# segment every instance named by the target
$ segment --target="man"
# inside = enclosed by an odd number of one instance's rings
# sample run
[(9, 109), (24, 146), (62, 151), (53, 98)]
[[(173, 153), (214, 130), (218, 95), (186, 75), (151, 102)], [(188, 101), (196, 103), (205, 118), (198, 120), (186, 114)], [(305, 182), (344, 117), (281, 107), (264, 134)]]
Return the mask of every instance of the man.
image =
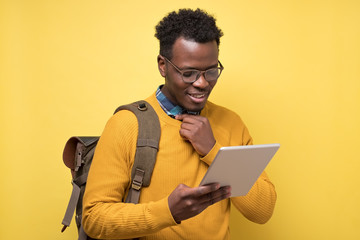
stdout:
[(200, 182), (220, 147), (224, 146), (252, 144), (252, 139), (247, 129), (238, 115), (227, 109), (216, 105), (207, 100), (222, 71), (223, 67), (218, 58), (221, 30), (216, 26), (214, 18), (201, 10), (182, 9), (167, 16), (157, 25), (155, 35), (160, 41), (160, 54), (157, 59), (160, 75), (165, 78), (165, 84), (159, 87), (155, 93), (146, 99), (155, 110), (159, 118), (161, 127), (161, 135), (158, 154), (152, 177), (150, 186), (142, 189), (139, 204), (122, 203), (127, 193), (135, 151), (138, 127), (136, 118), (130, 111), (121, 111), (111, 117), (106, 126), (98, 144), (90, 172), (84, 198), (83, 227), (89, 236), (99, 239), (119, 239), (141, 237), (145, 239), (229, 239), (229, 218), (231, 202), (249, 220), (259, 223), (265, 223), (271, 217), (276, 199), (276, 191), (264, 172), (246, 196), (230, 198), (231, 187), (221, 187), (216, 183), (199, 187)]

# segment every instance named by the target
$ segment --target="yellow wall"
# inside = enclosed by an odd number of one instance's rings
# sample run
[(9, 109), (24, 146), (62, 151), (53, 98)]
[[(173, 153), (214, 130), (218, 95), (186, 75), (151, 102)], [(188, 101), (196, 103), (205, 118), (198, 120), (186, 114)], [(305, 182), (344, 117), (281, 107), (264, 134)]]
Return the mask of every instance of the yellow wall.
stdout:
[(232, 239), (268, 239), (272, 240), (303, 239), (360, 239), (360, 182), (359, 178), (360, 90), (360, 1), (354, 0), (310, 1), (270, 1), (266, 0), (250, 1), (236, 0), (224, 1), (116, 1), (14, 1), (0, 1), (0, 127), (0, 172), (0, 239), (75, 239), (76, 229), (74, 223), (64, 234), (60, 233), (62, 219), (71, 190), (70, 173), (62, 163), (62, 149), (68, 137), (74, 135), (99, 135), (117, 105), (148, 97), (163, 80), (157, 71), (156, 62), (158, 43), (154, 36), (154, 26), (167, 12), (182, 7), (202, 7), (215, 14), (225, 34), (221, 44), (220, 59), (226, 68), (210, 99), (237, 111), (246, 122), (257, 144), (278, 142), (283, 145), (267, 170), (277, 188), (278, 202), (272, 219), (265, 225), (258, 225), (248, 222), (237, 211), (232, 213)]

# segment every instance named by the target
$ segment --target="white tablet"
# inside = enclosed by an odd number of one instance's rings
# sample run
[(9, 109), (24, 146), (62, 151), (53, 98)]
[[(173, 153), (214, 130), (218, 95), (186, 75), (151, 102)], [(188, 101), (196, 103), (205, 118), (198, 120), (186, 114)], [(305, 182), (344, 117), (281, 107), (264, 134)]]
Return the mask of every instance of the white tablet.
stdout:
[(221, 147), (205, 175), (200, 184), (201, 185), (217, 182), (222, 186), (231, 186), (232, 190), (232, 194), (231, 197), (246, 195), (280, 147), (280, 144), (266, 144), (262, 145)]

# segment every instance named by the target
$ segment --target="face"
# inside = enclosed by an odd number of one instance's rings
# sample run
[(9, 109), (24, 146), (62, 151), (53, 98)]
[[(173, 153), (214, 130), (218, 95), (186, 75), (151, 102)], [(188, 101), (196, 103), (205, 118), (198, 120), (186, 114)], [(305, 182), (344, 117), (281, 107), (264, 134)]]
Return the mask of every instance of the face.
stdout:
[[(187, 83), (183, 82), (181, 75), (176, 69), (161, 56), (158, 56), (158, 64), (159, 70), (162, 76), (165, 77), (165, 84), (161, 90), (163, 93), (173, 104), (178, 105), (188, 110), (197, 112), (203, 109), (212, 90), (217, 81), (207, 82), (202, 74), (199, 79), (192, 83)], [(187, 40), (181, 37), (175, 41), (172, 52), (173, 56), (170, 61), (182, 70), (190, 69), (205, 70), (219, 66), (218, 65), (218, 47), (216, 41), (204, 43), (199, 43), (189, 40)]]

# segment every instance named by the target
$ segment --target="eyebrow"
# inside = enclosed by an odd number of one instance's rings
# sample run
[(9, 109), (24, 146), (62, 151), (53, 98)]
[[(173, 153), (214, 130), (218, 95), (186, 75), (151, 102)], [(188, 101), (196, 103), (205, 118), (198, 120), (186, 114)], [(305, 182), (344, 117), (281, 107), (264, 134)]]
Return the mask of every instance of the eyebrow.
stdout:
[(218, 67), (219, 63), (219, 60), (216, 65), (212, 65), (208, 67), (204, 70), (200, 70), (200, 69), (189, 66), (185, 66), (182, 68), (178, 68), (181, 70), (193, 70), (206, 71), (206, 70)]

